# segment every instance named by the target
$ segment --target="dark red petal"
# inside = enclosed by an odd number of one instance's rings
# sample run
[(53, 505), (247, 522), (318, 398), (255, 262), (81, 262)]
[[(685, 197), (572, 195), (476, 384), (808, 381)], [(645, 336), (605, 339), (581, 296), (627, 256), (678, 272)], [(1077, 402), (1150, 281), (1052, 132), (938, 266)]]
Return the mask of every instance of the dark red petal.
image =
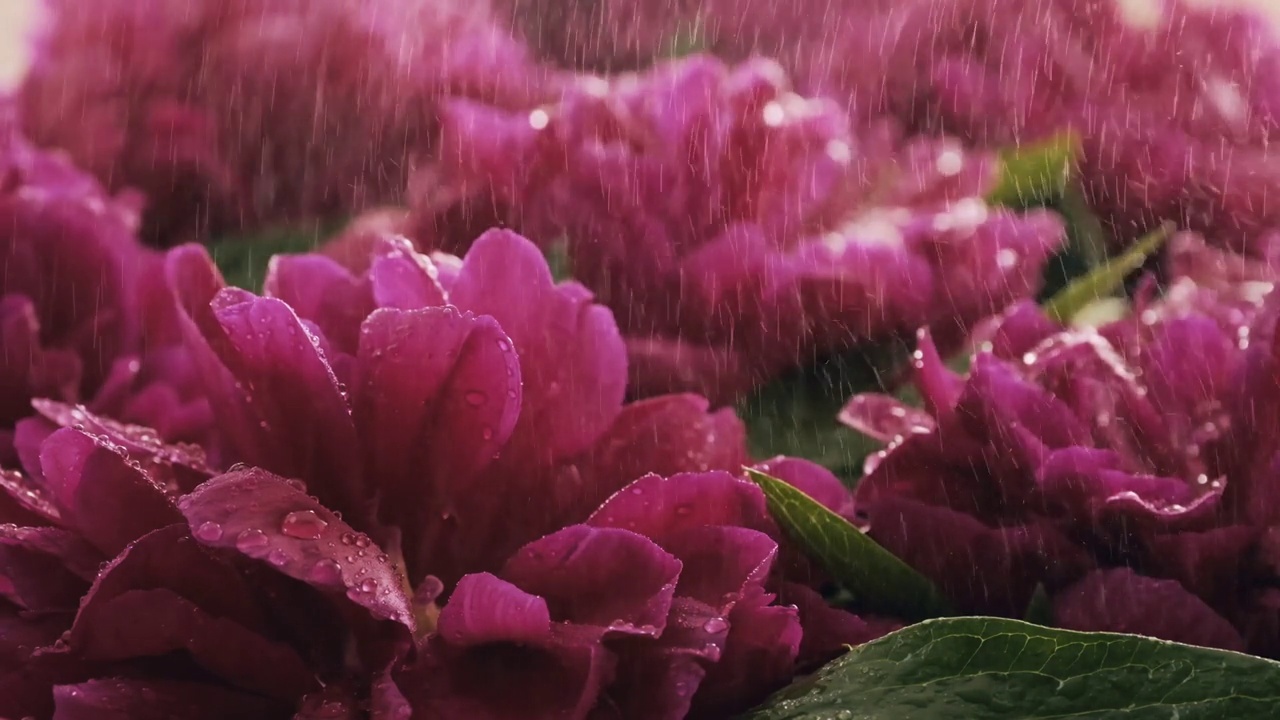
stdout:
[(274, 567), (279, 572), (328, 593), (342, 593), (354, 603), (369, 610), (375, 617), (393, 620), (412, 630), (414, 621), (404, 579), (382, 550), (365, 535), (356, 531), (291, 482), (258, 468), (225, 474), (206, 483), (178, 502), (195, 538), (206, 546), (230, 549)]
[(496, 642), (537, 643), (547, 642), (551, 635), (551, 617), (546, 601), (488, 573), (464, 576), (458, 583), (440, 615), (437, 627), (440, 637), (451, 645), (461, 647)]
[(36, 528), (0, 525), (0, 595), (25, 610), (39, 612), (74, 611), (79, 605), (80, 599), (97, 573), (97, 568), (103, 557), (95, 548), (73, 533), (56, 528), (42, 527)]
[(55, 715), (56, 720), (211, 720), (267, 720), (281, 716), (282, 704), (262, 697), (226, 689), (216, 685), (160, 680), (101, 679), (73, 685), (64, 685), (54, 688)]
[[(403, 311), (383, 308), (369, 317), (361, 330), (358, 377), (354, 392), (354, 407), (370, 477), (377, 477), (387, 513), (403, 519), (406, 529), (412, 529), (421, 512), (441, 513), (458, 493), (475, 491), (469, 487), (474, 474), (489, 464), (509, 437), (520, 413), (521, 369), (510, 340), (491, 318), (476, 317), (449, 307)], [(414, 538), (407, 538), (406, 552), (417, 551)]]
[(684, 564), (675, 593), (681, 597), (692, 598), (726, 615), (734, 605), (754, 589), (759, 591), (772, 568), (779, 548), (775, 540), (765, 533), (741, 527), (723, 526), (704, 526), (686, 528), (666, 534), (661, 544)]
[(661, 545), (667, 537), (685, 529), (711, 525), (739, 526), (767, 532), (774, 527), (768, 515), (763, 494), (755, 484), (723, 472), (683, 473), (666, 478), (651, 474), (640, 478), (610, 497), (586, 522), (592, 526), (621, 528), (645, 535)]
[(710, 667), (694, 699), (694, 710), (721, 716), (738, 713), (760, 702), (771, 693), (792, 680), (802, 636), (802, 632), (796, 608), (770, 604), (774, 597), (757, 588), (753, 596), (735, 605), (727, 619), (730, 631), (720, 660)]
[(124, 449), (130, 459), (138, 462), (144, 471), (155, 483), (167, 488), (178, 488), (186, 492), (213, 474), (206, 461), (204, 450), (199, 445), (166, 443), (152, 428), (127, 424), (92, 413), (82, 406), (75, 406), (44, 400), (35, 400), (33, 406), (39, 414), (59, 427), (78, 429), (90, 435), (105, 439)]
[(318, 347), (318, 341), (287, 304), (272, 298), (261, 298), (233, 289), (224, 289), (213, 300), (213, 312), (224, 336), (211, 344), (243, 388), (244, 397), (258, 415), (259, 431), (271, 440), (270, 457), (262, 458), (247, 457), (243, 460), (288, 477), (307, 479), (309, 488), (327, 506), (361, 516), (365, 500), (354, 423), (335, 374)]
[(326, 338), (344, 353), (353, 354), (357, 345), (360, 325), (366, 316), (374, 309), (368, 283), (357, 278), (336, 262), (322, 255), (306, 254), (302, 255), (276, 255), (270, 260), (262, 294), (285, 301), (300, 317), (313, 322), (320, 328)]
[(657, 635), (662, 631), (681, 569), (680, 561), (643, 536), (623, 530), (575, 525), (525, 545), (505, 565), (499, 575), (524, 591), (544, 598), (554, 620), (583, 625), (594, 625), (615, 632)]
[(228, 566), (209, 556), (185, 535), (185, 528), (174, 526), (148, 534), (129, 547), (106, 568), (86, 595), (64, 646), (56, 650), (86, 661), (104, 661), (159, 657), (175, 651), (186, 651), (194, 661), (230, 683), (274, 697), (291, 698), (308, 691), (316, 683), (310, 670), (294, 650), (263, 635), (265, 623), (240, 577)]
[(0, 494), (4, 497), (0, 501), (0, 522), (28, 525), (46, 524), (55, 525), (61, 524), (61, 517), (53, 499), (43, 484), (36, 483), (21, 473), (0, 468)]
[(1138, 634), (1189, 644), (1244, 652), (1245, 644), (1239, 633), (1223, 618), (1174, 580), (1163, 580), (1140, 575), (1126, 568), (1093, 571), (1054, 597), (1053, 608), (1055, 624), (1067, 629)]
[(450, 290), (450, 302), (460, 308), (495, 318), (512, 340), (519, 357), (525, 392), (521, 418), (503, 458), (514, 468), (529, 465), (542, 466), (587, 450), (610, 426), (621, 409), (626, 387), (626, 356), (623, 342), (610, 311), (592, 303), (592, 296), (583, 288), (569, 282), (556, 287), (542, 252), (529, 241), (509, 231), (493, 229), (474, 241)]
[(935, 425), (933, 418), (927, 412), (908, 406), (892, 396), (879, 393), (864, 393), (853, 396), (840, 411), (838, 418), (845, 425), (869, 437), (882, 442), (888, 442), (919, 432), (926, 432), (933, 429)]
[(847, 646), (855, 646), (878, 638), (902, 627), (903, 623), (893, 620), (863, 617), (831, 605), (817, 592), (806, 586), (794, 583), (783, 583), (781, 601), (797, 606), (803, 634), (797, 659), (798, 670), (804, 671), (815, 668), (844, 653)]
[(586, 486), (592, 490), (583, 497), (583, 512), (590, 512), (621, 488), (647, 473), (669, 476), (680, 472), (722, 470), (736, 473), (749, 461), (746, 449), (745, 427), (731, 408), (709, 413), (707, 400), (693, 395), (668, 395), (628, 404), (598, 441), (587, 458), (578, 463)]
[(181, 521), (181, 517), (164, 490), (146, 475), (123, 448), (106, 438), (63, 427), (48, 437), (41, 448), (40, 461), (46, 482), (61, 508), (64, 523), (74, 527), (106, 556), (113, 556), (134, 540), (148, 532)]
[(944, 507), (931, 506), (908, 499), (885, 497), (868, 509), (870, 518), (869, 536), (935, 583), (962, 612), (1018, 617), (1024, 612), (1038, 583), (1054, 587), (1075, 579), (1093, 564), (1088, 553), (1052, 527), (1036, 524), (1008, 527), (991, 527), (972, 517)]
[(410, 242), (403, 237), (386, 236), (376, 245), (368, 273), (369, 280), (375, 303), (379, 307), (403, 309), (407, 310), (446, 305), (447, 300), (445, 292), (438, 279), (438, 271), (427, 256), (417, 253)]

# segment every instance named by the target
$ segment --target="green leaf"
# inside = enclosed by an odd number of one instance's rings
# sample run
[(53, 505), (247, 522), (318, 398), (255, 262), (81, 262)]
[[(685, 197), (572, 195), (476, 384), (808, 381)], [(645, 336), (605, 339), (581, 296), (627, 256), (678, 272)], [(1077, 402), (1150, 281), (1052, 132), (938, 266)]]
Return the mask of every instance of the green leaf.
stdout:
[(1158, 250), (1173, 231), (1173, 225), (1166, 223), (1159, 228), (1145, 236), (1120, 256), (1106, 261), (1087, 274), (1075, 279), (1045, 303), (1042, 308), (1049, 317), (1063, 323), (1068, 323), (1081, 309), (1100, 298), (1110, 296), (1123, 285), (1125, 278), (1144, 264), (1149, 256)]
[(557, 283), (572, 279), (572, 268), (567, 238), (562, 238), (546, 246), (544, 253), (553, 278)]
[(913, 620), (949, 614), (947, 604), (932, 583), (882, 547), (857, 528), (804, 493), (783, 481), (749, 468), (748, 475), (763, 490), (771, 514), (788, 535), (812, 558), (819, 562), (834, 579), (854, 596), (856, 605), (861, 609)]
[(1050, 718), (1098, 718), (1206, 720), (1266, 720), (1275, 717), (1280, 703), (1280, 664), (1252, 656), (1188, 646), (1131, 635), (1055, 630), (1013, 620), (965, 617), (933, 620), (914, 625), (862, 646), (780, 693), (744, 717), (750, 720), (945, 720), (1046, 720)]
[(1064, 132), (1037, 143), (1012, 147), (999, 152), (1000, 178), (996, 188), (988, 195), (988, 202), (999, 205), (1021, 207), (1046, 204), (1063, 196), (1071, 178), (1080, 152), (1080, 145), (1077, 136), (1069, 132)]
[(303, 227), (290, 226), (267, 229), (248, 236), (228, 238), (211, 244), (209, 249), (212, 257), (229, 284), (256, 292), (260, 289), (265, 276), (268, 262), (273, 255), (285, 253), (300, 253), (312, 251), (343, 226), (339, 223), (327, 223)]

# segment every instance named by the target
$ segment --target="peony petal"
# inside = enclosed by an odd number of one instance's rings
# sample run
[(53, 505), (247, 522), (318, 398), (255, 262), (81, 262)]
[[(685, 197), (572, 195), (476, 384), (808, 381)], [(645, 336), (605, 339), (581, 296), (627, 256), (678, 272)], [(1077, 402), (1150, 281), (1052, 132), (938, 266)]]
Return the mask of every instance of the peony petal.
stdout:
[(771, 693), (788, 684), (793, 676), (802, 634), (797, 608), (770, 604), (774, 597), (757, 588), (754, 596), (736, 604), (727, 619), (731, 628), (720, 660), (710, 667), (694, 699), (695, 712), (723, 716), (741, 712), (762, 701)]
[[(490, 462), (510, 436), (521, 412), (521, 371), (510, 341), (492, 319), (459, 312), (450, 306), (407, 311), (383, 309), (367, 318), (361, 333), (354, 406), (370, 476), (377, 477), (384, 502), (394, 513), (418, 513), (424, 497), (432, 500), (431, 512), (438, 512)], [(411, 542), (406, 549), (418, 550)]]
[(1154, 575), (1175, 580), (1207, 603), (1228, 602), (1237, 597), (1249, 577), (1247, 562), (1260, 545), (1264, 531), (1256, 527), (1236, 525), (1210, 529), (1203, 532), (1180, 532), (1157, 535), (1145, 539), (1146, 568)]
[(148, 534), (129, 547), (102, 572), (81, 605), (62, 652), (90, 662), (162, 657), (176, 651), (187, 651), (195, 662), (224, 679), (246, 689), (282, 699), (297, 697), (315, 685), (313, 674), (293, 649), (269, 639), (252, 627), (265, 625), (241, 580), (230, 568), (208, 557), (185, 534), (185, 528), (174, 526)]
[(124, 449), (130, 459), (140, 463), (144, 472), (155, 482), (169, 489), (176, 488), (188, 491), (214, 474), (206, 462), (204, 450), (197, 445), (165, 443), (152, 428), (126, 424), (92, 413), (82, 406), (72, 406), (45, 400), (35, 400), (32, 405), (40, 415), (62, 428), (71, 427), (106, 440)]
[(1066, 518), (1082, 519), (1094, 523), (1109, 521), (1129, 530), (1133, 524), (1146, 529), (1183, 530), (1203, 528), (1215, 521), (1222, 492), (1221, 484), (1200, 488), (1182, 479), (1131, 474), (1114, 468), (1123, 463), (1118, 453), (1082, 448), (1067, 448), (1050, 454), (1038, 473), (1037, 481), (1039, 493), (1050, 510)]
[(55, 528), (34, 528), (0, 524), (0, 595), (21, 608), (38, 613), (76, 610), (82, 596), (97, 573), (97, 567), (102, 558), (95, 548), (73, 533)]
[(494, 642), (540, 643), (549, 641), (551, 634), (551, 616), (546, 601), (488, 573), (465, 576), (459, 581), (440, 615), (438, 626), (439, 636), (451, 645), (464, 647)]
[(794, 583), (783, 583), (780, 600), (797, 606), (803, 634), (797, 657), (797, 666), (802, 671), (822, 665), (847, 651), (846, 646), (855, 646), (877, 639), (904, 626), (899, 621), (865, 617), (832, 606), (817, 592), (806, 586)]
[(852, 397), (840, 411), (838, 418), (845, 425), (873, 439), (883, 442), (889, 442), (915, 433), (931, 431), (935, 426), (933, 418), (925, 412), (907, 405), (892, 396), (876, 393), (862, 393)]
[(415, 625), (404, 578), (378, 546), (366, 535), (357, 532), (294, 483), (258, 468), (228, 473), (206, 483), (178, 502), (194, 537), (205, 546), (229, 549), (272, 566), (279, 572), (328, 593), (344, 593), (350, 601), (368, 610), (374, 617), (392, 620), (412, 630)]
[(974, 518), (947, 508), (931, 506), (903, 498), (885, 497), (868, 509), (871, 538), (929, 579), (964, 613), (1021, 617), (1039, 583), (1054, 588), (1073, 580), (1092, 566), (1092, 560), (1085, 550), (1048, 525), (1027, 525), (998, 528), (988, 526)]
[(72, 685), (62, 685), (54, 688), (55, 716), (58, 720), (171, 720), (179, 717), (185, 720), (221, 720), (232, 717), (249, 719), (279, 716), (285, 705), (260, 696), (232, 691), (212, 684), (162, 680), (100, 679)]
[(495, 318), (511, 338), (519, 357), (525, 392), (520, 421), (504, 454), (506, 461), (521, 466), (541, 466), (586, 450), (612, 423), (623, 405), (626, 382), (626, 355), (621, 336), (608, 309), (592, 304), (589, 292), (575, 284), (554, 285), (546, 260), (534, 244), (507, 230), (490, 230), (475, 241), (465, 258), (461, 271), (450, 289), (450, 301), (460, 308)]
[(627, 484), (648, 473), (667, 476), (693, 469), (700, 472), (719, 470), (737, 472), (748, 461), (745, 427), (731, 408), (709, 413), (707, 400), (693, 395), (669, 395), (627, 404), (610, 427), (598, 440), (589, 457), (579, 464), (586, 486), (593, 491), (583, 499), (583, 512), (590, 512)]
[(599, 527), (612, 527), (630, 530), (650, 538), (661, 545), (666, 538), (682, 530), (709, 525), (723, 525), (749, 528), (769, 532), (773, 526), (766, 509), (763, 494), (755, 484), (723, 472), (683, 473), (666, 478), (651, 474), (640, 478), (613, 495), (588, 519), (587, 524)]
[(686, 528), (666, 533), (662, 539), (662, 546), (679, 559), (683, 565), (676, 591), (677, 596), (696, 600), (724, 615), (728, 614), (738, 601), (761, 589), (773, 566), (778, 550), (777, 542), (767, 534), (746, 528), (726, 526), (703, 526)]
[(243, 388), (244, 397), (257, 414), (259, 431), (270, 440), (271, 456), (262, 459), (248, 457), (244, 460), (289, 477), (307, 478), (312, 492), (327, 506), (341, 508), (359, 517), (365, 505), (354, 424), (333, 371), (318, 348), (318, 341), (288, 306), (278, 299), (257, 297), (235, 289), (224, 289), (213, 299), (213, 311), (222, 336), (209, 338), (212, 346)]
[(322, 255), (305, 254), (301, 255), (275, 255), (270, 259), (262, 294), (285, 301), (300, 317), (315, 323), (331, 343), (345, 354), (355, 354), (361, 322), (374, 308), (368, 283), (357, 278), (336, 262)]
[(181, 521), (181, 517), (162, 488), (131, 462), (126, 451), (106, 438), (67, 428), (54, 432), (41, 447), (40, 460), (46, 481), (61, 508), (64, 521), (75, 527), (107, 557), (113, 556), (131, 542), (149, 531)]
[(0, 522), (5, 522), (24, 525), (61, 524), (61, 516), (53, 499), (43, 484), (34, 482), (19, 472), (0, 469), (0, 518)]
[(409, 310), (446, 305), (447, 300), (445, 291), (439, 282), (437, 269), (427, 256), (417, 253), (407, 238), (393, 236), (382, 238), (375, 248), (368, 275), (374, 301), (377, 307)]
[(1227, 650), (1244, 651), (1245, 645), (1240, 635), (1228, 622), (1175, 581), (1145, 577), (1125, 568), (1094, 571), (1054, 596), (1053, 608), (1055, 623), (1067, 629), (1138, 634), (1178, 642)]
[(646, 538), (625, 530), (574, 525), (526, 545), (507, 561), (499, 575), (525, 592), (539, 596), (545, 600), (552, 618), (562, 622), (606, 628), (611, 632), (657, 636), (662, 631), (678, 579), (682, 577), (680, 561)]

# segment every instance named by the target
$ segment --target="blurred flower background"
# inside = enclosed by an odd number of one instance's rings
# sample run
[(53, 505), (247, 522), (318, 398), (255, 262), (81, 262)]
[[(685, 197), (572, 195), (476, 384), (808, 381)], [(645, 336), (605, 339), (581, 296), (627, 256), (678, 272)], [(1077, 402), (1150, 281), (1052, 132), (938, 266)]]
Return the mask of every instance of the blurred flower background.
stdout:
[(0, 718), (722, 718), (745, 712), (831, 660), (922, 620), (966, 614), (1028, 620), (1045, 628), (1133, 634), (1280, 660), (1280, 294), (1280, 162), (1280, 4), (1266, 0), (837, 0), (816, 4), (767, 0), (3, 0), (0, 24)]

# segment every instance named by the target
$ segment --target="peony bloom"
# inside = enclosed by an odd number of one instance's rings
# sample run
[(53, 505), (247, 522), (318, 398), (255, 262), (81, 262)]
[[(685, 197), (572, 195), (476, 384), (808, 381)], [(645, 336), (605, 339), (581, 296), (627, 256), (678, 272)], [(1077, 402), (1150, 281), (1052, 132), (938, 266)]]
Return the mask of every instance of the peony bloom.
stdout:
[[(405, 674), (423, 681), (400, 681), (418, 706), (439, 717), (639, 717), (650, 718), (721, 717), (747, 708), (792, 679), (811, 633), (815, 645), (865, 642), (899, 625), (871, 622), (825, 606), (817, 594), (801, 586), (779, 583), (777, 529), (766, 514), (763, 494), (754, 484), (723, 472), (642, 477), (616, 493), (586, 520), (523, 546), (496, 573), (465, 575), (441, 612), (437, 634), (428, 641), (421, 663)], [(772, 468), (816, 495), (845, 493), (831, 474), (801, 461), (783, 461)], [(775, 585), (807, 608), (778, 604)], [(498, 694), (489, 691), (495, 681), (511, 691)]]
[[(1275, 523), (1276, 461), (1274, 334), (1280, 299), (1265, 282), (1194, 284), (1183, 278), (1157, 303), (1140, 298), (1132, 316), (1095, 329), (1063, 329), (1030, 304), (1018, 304), (981, 332), (983, 343), (965, 379), (943, 367), (926, 333), (921, 335), (914, 376), (927, 410), (909, 409), (882, 395), (855, 396), (842, 415), (849, 424), (890, 442), (887, 450), (871, 458), (855, 499), (873, 538), (938, 583), (963, 612), (1020, 616), (1038, 584), (1048, 590), (1057, 624), (1074, 629), (1130, 632), (1271, 656), (1280, 656), (1275, 583), (1278, 573), (1270, 528)], [(1199, 257), (1202, 272), (1223, 254), (1207, 251)]]
[(82, 402), (126, 420), (159, 428), (166, 439), (201, 440), (210, 420), (199, 393), (183, 370), (185, 362), (177, 334), (164, 331), (177, 310), (155, 270), (160, 259), (142, 248), (136, 239), (137, 207), (130, 196), (110, 197), (94, 179), (72, 166), (62, 154), (36, 151), (16, 131), (8, 117), (0, 120), (0, 296), (0, 466), (16, 464), (14, 429), (18, 421), (33, 414), (31, 400), (41, 398), (73, 403)]
[(722, 403), (813, 356), (934, 322), (963, 326), (1036, 289), (1044, 262), (1063, 240), (1060, 221), (1045, 212), (1017, 214), (986, 205), (997, 172), (992, 156), (968, 153), (949, 140), (899, 140), (882, 127), (854, 139), (844, 116), (830, 102), (796, 96), (778, 67), (762, 60), (732, 69), (701, 55), (613, 81), (584, 80), (555, 105), (518, 115), (471, 102), (453, 102), (446, 115), (441, 165), (419, 174), (411, 231), (422, 244), (456, 248), (477, 227), (507, 221), (549, 247), (564, 239), (574, 274), (611, 306), (628, 343), (635, 391), (642, 395), (679, 389), (696, 390)]
[[(825, 606), (794, 557), (779, 563), (778, 537), (758, 487), (720, 470), (745, 463), (741, 425), (728, 410), (710, 414), (696, 396), (668, 396), (624, 405), (625, 354), (609, 315), (576, 283), (555, 284), (537, 248), (510, 232), (494, 231), (476, 241), (465, 258), (420, 256), (403, 238), (383, 237), (365, 271), (356, 274), (320, 254), (274, 258), (263, 297), (224, 287), (203, 249), (175, 248), (165, 259), (164, 278), (184, 311), (176, 320), (218, 422), (216, 466), (241, 462), (217, 477), (199, 450), (163, 444), (151, 430), (107, 421), (81, 407), (36, 400), (39, 416), (22, 420), (25, 472), (4, 472), (0, 557), (0, 713), (8, 716), (135, 715), (144, 708), (209, 716), (493, 717), (682, 716), (740, 710), (791, 679), (797, 670), (896, 627)], [(803, 461), (777, 459), (764, 467), (845, 512), (850, 498), (833, 474)], [(535, 690), (517, 710), (479, 689), (478, 677)]]
[(1135, 239), (1171, 217), (1209, 236), (1210, 242), (1249, 252), (1280, 224), (1274, 204), (1267, 201), (1280, 184), (1269, 149), (1280, 118), (1280, 47), (1273, 23), (1250, 12), (1172, 0), (1117, 2), (1113, 0), (908, 0), (904, 2), (847, 2), (833, 12), (774, 16), (761, 0), (712, 0), (702, 8), (716, 47), (728, 52), (763, 52), (781, 59), (806, 91), (827, 93), (844, 101), (863, 118), (889, 113), (918, 130), (951, 132), (980, 145), (1005, 145), (1071, 128), (1083, 139), (1083, 182), (1094, 207), (1121, 240)]
[(366, 203), (396, 197), (403, 187), (408, 160), (428, 146), (440, 98), (457, 95), (522, 106), (545, 90), (548, 77), (533, 68), (525, 49), (495, 24), (487, 3), (446, 0), (398, 0), (380, 3), (298, 0), (264, 4), (242, 0), (109, 0), (88, 6), (69, 0), (50, 0), (52, 19), (20, 98), (25, 122), (39, 144), (66, 148), (75, 160), (113, 187), (135, 186), (145, 191), (150, 201), (145, 223), (147, 240), (172, 245), (189, 238), (190, 232), (225, 232), (260, 223), (307, 215), (343, 213)]

